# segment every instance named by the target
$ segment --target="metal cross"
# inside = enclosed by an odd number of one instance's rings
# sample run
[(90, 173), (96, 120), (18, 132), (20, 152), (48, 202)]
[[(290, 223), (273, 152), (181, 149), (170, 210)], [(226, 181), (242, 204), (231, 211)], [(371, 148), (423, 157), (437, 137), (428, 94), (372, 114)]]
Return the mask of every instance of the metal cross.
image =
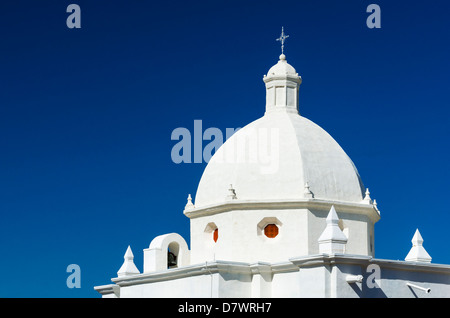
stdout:
[(284, 27), (282, 27), (282, 29), (281, 36), (275, 40), (282, 42), (281, 43), (281, 49), (283, 55), (284, 53), (284, 44), (285, 40), (289, 37), (289, 35), (285, 35), (284, 32)]

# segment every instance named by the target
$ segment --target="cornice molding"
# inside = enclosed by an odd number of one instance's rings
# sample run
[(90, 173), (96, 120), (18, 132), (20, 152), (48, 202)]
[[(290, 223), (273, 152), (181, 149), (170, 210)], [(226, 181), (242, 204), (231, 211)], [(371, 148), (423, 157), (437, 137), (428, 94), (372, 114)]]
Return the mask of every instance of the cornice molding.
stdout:
[(378, 209), (373, 204), (317, 199), (312, 199), (280, 200), (260, 200), (256, 201), (250, 200), (237, 200), (225, 201), (221, 204), (217, 204), (200, 207), (196, 207), (193, 209), (185, 209), (183, 213), (190, 219), (218, 214), (235, 210), (281, 209), (317, 209), (327, 211), (329, 211), (333, 204), (337, 212), (353, 213), (367, 215), (375, 224), (380, 218), (380, 214)]
[(340, 254), (317, 254), (290, 258), (287, 262), (273, 263), (261, 262), (251, 263), (227, 261), (215, 260), (217, 261), (207, 262), (156, 272), (139, 274), (123, 277), (112, 278), (111, 280), (114, 284), (98, 286), (94, 289), (103, 295), (118, 292), (113, 288), (128, 286), (165, 281), (200, 275), (204, 275), (238, 273), (250, 275), (261, 274), (278, 274), (298, 271), (302, 268), (325, 266), (334, 266), (342, 264), (365, 266), (372, 264), (378, 264), (381, 269), (388, 268), (405, 271), (414, 271), (445, 274), (450, 275), (450, 265), (424, 263), (376, 259), (369, 256), (362, 255)]

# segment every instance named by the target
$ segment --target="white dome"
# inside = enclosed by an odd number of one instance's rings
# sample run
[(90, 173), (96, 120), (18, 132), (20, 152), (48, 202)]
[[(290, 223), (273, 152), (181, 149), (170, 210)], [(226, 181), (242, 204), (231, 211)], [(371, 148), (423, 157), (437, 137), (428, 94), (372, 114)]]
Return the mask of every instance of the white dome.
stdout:
[(334, 139), (323, 129), (311, 121), (295, 113), (279, 112), (269, 113), (239, 130), (223, 144), (211, 159), (204, 171), (196, 193), (195, 204), (197, 208), (209, 205), (222, 204), (227, 200), (230, 184), (234, 187), (237, 200), (292, 200), (306, 198), (304, 184), (308, 183), (314, 198), (352, 202), (360, 202), (363, 198), (364, 187), (357, 171), (352, 161)]
[(271, 67), (268, 72), (266, 76), (277, 75), (297, 75), (297, 73), (294, 67), (289, 64), (286, 60), (286, 56), (282, 53), (279, 58), (279, 59), (278, 63)]

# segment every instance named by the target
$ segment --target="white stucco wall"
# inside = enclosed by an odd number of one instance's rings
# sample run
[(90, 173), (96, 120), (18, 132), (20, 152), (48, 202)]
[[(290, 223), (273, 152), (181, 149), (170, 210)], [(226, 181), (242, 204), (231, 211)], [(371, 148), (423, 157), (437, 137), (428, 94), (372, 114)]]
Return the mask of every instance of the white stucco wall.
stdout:
[(157, 298), (161, 297), (168, 298), (186, 297), (190, 298), (197, 297), (217, 297), (217, 290), (211, 294), (211, 281), (212, 277), (208, 275), (203, 275), (199, 276), (187, 277), (144, 284), (138, 284), (130, 286), (121, 287), (120, 296), (122, 298)]
[[(326, 226), (325, 220), (331, 204), (316, 205), (316, 208), (254, 209), (239, 209), (198, 217), (191, 218), (191, 264), (214, 260), (224, 260), (242, 262), (276, 262), (285, 261), (294, 255), (298, 256), (315, 254), (319, 253), (318, 239)], [(374, 224), (371, 218), (366, 215), (364, 211), (348, 213), (345, 205), (338, 206), (338, 213), (344, 232), (348, 237), (346, 253), (351, 254), (374, 256), (373, 238), (373, 230)], [(264, 235), (264, 225), (275, 223), (279, 229), (279, 234), (274, 238), (269, 238)], [(218, 240), (214, 243), (212, 231), (216, 228), (218, 229)], [(310, 206), (315, 207), (314, 202), (309, 202)]]
[[(188, 298), (203, 297), (241, 297), (245, 298), (256, 297), (316, 297), (346, 298), (351, 297), (369, 298), (374, 297), (415, 298), (438, 297), (450, 297), (450, 265), (416, 263), (400, 261), (379, 260), (366, 256), (344, 255), (312, 255), (281, 263), (243, 263), (219, 261), (194, 265), (184, 268), (172, 269), (152, 274), (141, 274), (113, 279), (120, 291), (118, 295), (122, 297), (184, 297)], [(362, 275), (362, 282), (348, 283), (345, 278), (349, 275)], [(406, 286), (409, 282), (425, 288), (430, 288), (430, 293)], [(112, 296), (112, 287), (108, 284), (104, 289), (104, 297)], [(374, 272), (371, 266), (378, 269), (378, 277)], [(96, 287), (101, 292), (102, 288)]]
[[(295, 210), (288, 209), (280, 211), (262, 210), (236, 210), (199, 218), (191, 219), (191, 256), (192, 264), (214, 259), (223, 260), (231, 260), (241, 262), (254, 262), (258, 261), (267, 262), (286, 260), (292, 255), (306, 255), (308, 252), (307, 209), (301, 209)], [(264, 235), (264, 225), (275, 223), (279, 229), (279, 234), (274, 238), (269, 238)], [(212, 234), (205, 233), (205, 229), (209, 223), (214, 223), (218, 228), (219, 237), (216, 243), (212, 240)]]

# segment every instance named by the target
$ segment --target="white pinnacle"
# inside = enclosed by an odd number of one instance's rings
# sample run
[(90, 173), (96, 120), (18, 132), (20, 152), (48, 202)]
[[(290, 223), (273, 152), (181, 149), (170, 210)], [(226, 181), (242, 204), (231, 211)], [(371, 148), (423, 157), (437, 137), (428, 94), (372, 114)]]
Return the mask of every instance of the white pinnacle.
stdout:
[(187, 199), (187, 203), (185, 207), (186, 210), (193, 209), (195, 207), (193, 203), (192, 202), (191, 194), (189, 194)]
[(416, 231), (411, 241), (413, 245), (411, 249), (405, 259), (405, 261), (419, 262), (423, 262), (430, 263), (432, 258), (430, 256), (424, 248), (423, 245), (423, 239), (418, 229), (416, 229)]
[(334, 206), (332, 206), (326, 219), (327, 224), (325, 229), (320, 236), (318, 240), (319, 246), (319, 253), (325, 253), (329, 254), (340, 253), (345, 253), (345, 247), (347, 242), (347, 238), (341, 230), (338, 225), (339, 219), (335, 210)]
[(364, 203), (371, 204), (373, 203), (372, 198), (371, 200), (369, 188), (367, 188), (365, 194), (365, 196), (362, 202)]
[(124, 256), (124, 262), (123, 264), (117, 273), (119, 277), (140, 274), (139, 270), (137, 268), (134, 263), (133, 258), (134, 260), (134, 256), (130, 247), (129, 245)]

